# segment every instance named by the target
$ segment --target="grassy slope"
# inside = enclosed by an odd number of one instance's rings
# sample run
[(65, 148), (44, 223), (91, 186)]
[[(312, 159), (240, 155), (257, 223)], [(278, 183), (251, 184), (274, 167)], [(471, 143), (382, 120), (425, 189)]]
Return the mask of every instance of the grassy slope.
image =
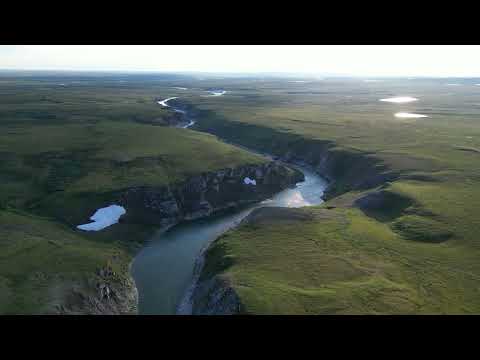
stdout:
[[(232, 279), (249, 313), (480, 313), (480, 296), (478, 287), (480, 247), (478, 236), (480, 204), (480, 153), (471, 150), (480, 147), (480, 88), (472, 83), (453, 88), (444, 85), (447, 81), (386, 81), (382, 83), (364, 83), (360, 81), (352, 82), (325, 81), (307, 84), (264, 82), (262, 86), (232, 88), (232, 95), (202, 108), (215, 112), (200, 126), (226, 136), (235, 128), (235, 141), (275, 151), (288, 149), (288, 141), (275, 141), (281, 132), (283, 138), (330, 141), (339, 150), (362, 156), (373, 156), (390, 169), (401, 173), (400, 179), (386, 186), (385, 190), (396, 195), (382, 208), (368, 215), (349, 206), (361, 193), (348, 192), (326, 204), (338, 207), (334, 209), (308, 209), (304, 211), (320, 215), (313, 220), (272, 219), (267, 222), (260, 221), (231, 232), (216, 243), (210, 254), (208, 273), (218, 272)], [(377, 99), (396, 95), (411, 95), (421, 99), (415, 103), (402, 105), (382, 103)], [(396, 119), (392, 113), (406, 111), (428, 114), (429, 118), (412, 120)], [(252, 129), (244, 125), (261, 126), (255, 137), (251, 137)], [(225, 253), (230, 261), (225, 269)], [(414, 176), (417, 180), (407, 179), (405, 175)], [(255, 100), (247, 104), (246, 98)]]
[(0, 262), (0, 313), (5, 314), (34, 313), (42, 313), (54, 310), (53, 306), (62, 304), (62, 287), (66, 288), (84, 280), (101, 267), (109, 264), (115, 272), (124, 278), (128, 273), (129, 255), (122, 247), (90, 240), (75, 232), (70, 228), (50, 219), (43, 218), (26, 213), (12, 210), (8, 211), (0, 211), (0, 244), (2, 251)]
[(112, 261), (123, 276), (127, 276), (131, 253), (127, 253), (154, 230), (146, 225), (121, 223), (96, 233), (86, 233), (75, 230), (75, 225), (86, 222), (96, 208), (107, 205), (112, 191), (143, 185), (160, 186), (176, 182), (196, 173), (249, 163), (263, 162), (263, 158), (218, 141), (213, 136), (183, 129), (170, 128), (148, 124), (148, 119), (159, 119), (155, 124), (162, 124), (161, 117), (170, 115), (154, 102), (155, 98), (176, 95), (170, 86), (140, 81), (127, 86), (103, 79), (70, 79), (35, 79), (1, 78), (0, 83), (0, 246), (2, 255), (0, 261), (0, 313), (36, 313), (45, 311), (47, 307), (60, 301), (61, 290)]

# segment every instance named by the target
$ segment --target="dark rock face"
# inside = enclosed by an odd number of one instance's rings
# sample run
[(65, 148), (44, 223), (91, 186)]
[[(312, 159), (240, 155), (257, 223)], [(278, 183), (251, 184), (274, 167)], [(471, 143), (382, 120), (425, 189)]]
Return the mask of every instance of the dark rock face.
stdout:
[(244, 313), (242, 305), (238, 296), (234, 289), (230, 286), (228, 280), (218, 276), (212, 278), (199, 283), (195, 290), (192, 301), (192, 315), (232, 315)]
[[(287, 163), (297, 164), (311, 169), (331, 182), (325, 194), (326, 199), (332, 198), (342, 193), (352, 190), (362, 190), (371, 189), (397, 179), (399, 175), (391, 170), (377, 159), (365, 153), (357, 153), (334, 148), (334, 144), (327, 141), (314, 140), (282, 138), (282, 134), (277, 134), (279, 139), (268, 142), (263, 140), (259, 145), (259, 150), (272, 154), (274, 158)], [(219, 274), (197, 282), (191, 298), (192, 314), (240, 314), (245, 312), (234, 287)], [(359, 201), (354, 205), (363, 208), (376, 208), (385, 206), (385, 194), (379, 192)], [(253, 213), (243, 221), (248, 221), (261, 213), (261, 209)], [(213, 129), (206, 130), (218, 136), (226, 135)], [(228, 134), (236, 134), (233, 125)], [(257, 129), (261, 127), (250, 126)]]
[(122, 277), (118, 276), (110, 267), (107, 266), (98, 270), (97, 273), (81, 281), (71, 284), (64, 285), (60, 291), (63, 295), (59, 305), (54, 306), (47, 314), (90, 314), (95, 315), (136, 314), (137, 310), (138, 297), (138, 293), (134, 283), (130, 276)]
[[(203, 266), (206, 260), (206, 253), (209, 248), (206, 248), (197, 260), (195, 271), (199, 277), (195, 281), (193, 291), (187, 297), (191, 311), (187, 314), (196, 315), (235, 315), (247, 313), (234, 287), (229, 280), (224, 274), (219, 274), (209, 277), (202, 278), (202, 274)], [(277, 219), (281, 218), (298, 220), (303, 221), (311, 220), (313, 218), (311, 214), (300, 209), (277, 207), (262, 207), (254, 210), (246, 217), (242, 220), (241, 224), (259, 224), (268, 222), (272, 218)]]
[[(198, 122), (197, 129), (213, 134), (231, 143), (245, 145), (258, 151), (270, 154), (273, 158), (302, 166), (308, 167), (331, 182), (323, 198), (327, 200), (351, 190), (364, 190), (381, 185), (388, 181), (392, 181), (398, 178), (399, 174), (392, 171), (388, 166), (373, 154), (356, 150), (338, 148), (334, 142), (329, 140), (309, 139), (296, 135), (257, 125), (229, 121), (218, 116), (213, 111), (201, 110), (205, 113), (204, 120)], [(256, 138), (248, 138), (249, 133), (256, 133)]]
[(364, 190), (376, 187), (399, 178), (399, 174), (390, 170), (377, 159), (362, 153), (354, 153), (338, 150), (332, 150), (332, 145), (326, 142), (316, 141), (305, 141), (305, 144), (292, 144), (292, 149), (285, 154), (281, 154), (279, 158), (287, 162), (310, 167), (324, 178), (328, 179), (331, 183), (325, 194), (325, 198), (329, 199), (349, 190)]
[[(224, 169), (195, 176), (181, 183), (169, 186), (155, 188), (151, 187), (137, 187), (128, 189), (120, 194), (118, 202), (127, 209), (127, 215), (123, 221), (127, 221), (156, 224), (163, 226), (173, 225), (183, 220), (190, 220), (208, 216), (218, 211), (263, 200), (282, 190), (304, 180), (303, 173), (288, 168), (278, 162), (273, 161), (258, 165), (250, 165), (234, 168)], [(256, 180), (256, 185), (243, 183), (246, 177)]]

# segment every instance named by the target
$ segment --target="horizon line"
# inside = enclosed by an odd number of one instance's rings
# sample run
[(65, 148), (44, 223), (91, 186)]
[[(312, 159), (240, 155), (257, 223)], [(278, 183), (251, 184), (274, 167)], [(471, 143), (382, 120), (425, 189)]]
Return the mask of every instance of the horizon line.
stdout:
[(0, 68), (0, 72), (59, 72), (79, 72), (84, 73), (88, 72), (93, 73), (115, 73), (126, 74), (133, 73), (170, 74), (197, 74), (220, 75), (276, 75), (280, 77), (285, 76), (296, 76), (309, 78), (320, 77), (357, 78), (442, 78), (480, 78), (480, 75), (425, 75), (380, 75), (368, 74), (364, 75), (337, 73), (311, 73), (284, 71), (257, 71), (253, 72), (241, 71), (217, 71), (183, 70), (133, 69), (90, 69), (44, 68)]

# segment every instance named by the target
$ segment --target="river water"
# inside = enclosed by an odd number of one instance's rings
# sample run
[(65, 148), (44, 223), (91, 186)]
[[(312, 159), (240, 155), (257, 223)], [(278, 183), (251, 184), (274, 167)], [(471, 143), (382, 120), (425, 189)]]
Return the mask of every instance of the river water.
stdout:
[[(139, 314), (175, 314), (178, 306), (192, 283), (194, 276), (195, 263), (203, 248), (213, 241), (225, 232), (235, 226), (255, 208), (266, 206), (297, 207), (316, 205), (323, 203), (322, 197), (327, 184), (325, 180), (311, 171), (302, 167), (295, 167), (304, 173), (305, 181), (297, 184), (295, 188), (286, 189), (271, 198), (256, 204), (198, 220), (183, 223), (171, 228), (167, 232), (160, 231), (151, 238), (134, 259), (132, 266), (132, 273), (139, 295)], [(183, 112), (191, 124), (195, 123)]]
[(327, 182), (316, 174), (304, 168), (298, 168), (305, 174), (305, 181), (299, 184), (294, 188), (285, 190), (277, 194), (272, 198), (257, 204), (233, 211), (203, 219), (188, 222), (177, 225), (166, 232), (160, 232), (152, 237), (145, 247), (135, 257), (132, 267), (132, 272), (139, 294), (139, 314), (175, 314), (178, 305), (193, 279), (195, 262), (203, 247), (210, 243), (223, 233), (236, 225), (255, 208), (265, 206), (297, 207), (313, 205), (317, 205), (323, 202), (322, 198)]

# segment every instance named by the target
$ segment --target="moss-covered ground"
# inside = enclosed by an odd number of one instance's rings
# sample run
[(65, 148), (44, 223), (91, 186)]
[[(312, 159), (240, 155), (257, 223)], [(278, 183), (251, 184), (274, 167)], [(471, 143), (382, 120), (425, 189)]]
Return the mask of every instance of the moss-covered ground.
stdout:
[[(480, 313), (479, 265), (480, 251), (480, 165), (479, 149), (480, 143), (480, 87), (475, 86), (476, 79), (457, 79), (462, 85), (450, 88), (446, 79), (385, 79), (381, 82), (365, 82), (360, 79), (329, 79), (302, 83), (266, 80), (255, 85), (239, 84), (231, 87), (231, 96), (201, 105), (207, 119), (197, 126), (238, 143), (280, 155), (300, 144), (316, 141), (327, 145), (329, 153), (349, 154), (339, 158), (335, 197), (319, 207), (290, 210), (292, 217), (274, 217), (275, 210), (263, 209), (265, 215), (227, 234), (215, 243), (208, 255), (204, 277), (216, 274), (230, 278), (248, 313), (275, 314), (341, 314)], [(378, 187), (354, 190), (349, 185), (354, 177), (363, 177), (362, 171), (372, 171), (372, 167), (359, 165), (371, 158), (382, 169), (399, 174), (395, 179)], [(384, 200), (380, 207), (362, 209), (353, 206), (356, 200), (373, 191), (382, 191)], [(379, 101), (382, 97), (415, 96), (419, 101), (407, 104), (391, 104)], [(394, 116), (395, 112), (411, 112), (429, 115), (420, 119), (401, 119)], [(293, 215), (300, 210), (313, 216), (299, 219)], [(305, 156), (316, 148), (311, 147), (304, 150)]]
[(222, 142), (211, 135), (185, 129), (166, 127), (166, 119), (172, 116), (172, 111), (157, 104), (156, 100), (178, 95), (180, 91), (173, 88), (175, 84), (165, 80), (121, 75), (96, 76), (76, 75), (25, 76), (21, 75), (0, 76), (0, 314), (45, 313), (63, 302), (62, 298), (71, 286), (80, 283), (109, 263), (120, 277), (129, 277), (129, 264), (136, 249), (155, 229), (150, 225), (122, 222), (98, 232), (83, 232), (76, 229), (76, 225), (86, 223), (96, 209), (110, 204), (114, 193), (133, 186), (162, 186), (181, 181), (194, 174), (240, 165), (264, 162), (263, 158)]
[[(365, 82), (361, 79), (328, 79), (303, 82), (269, 78), (221, 79), (142, 75), (3, 75), (0, 79), (0, 269), (0, 313), (39, 313), (62, 296), (60, 290), (109, 262), (125, 275), (134, 249), (153, 229), (145, 225), (121, 223), (97, 233), (76, 232), (75, 225), (86, 221), (95, 208), (107, 204), (112, 192), (136, 185), (165, 185), (202, 171), (265, 160), (195, 130), (207, 131), (233, 142), (279, 156), (289, 150), (315, 157), (315, 152), (328, 151), (338, 160), (333, 171), (336, 178), (330, 201), (319, 207), (288, 210), (280, 216), (276, 210), (262, 209), (252, 221), (222, 236), (209, 251), (203, 277), (221, 275), (230, 278), (248, 314), (480, 313), (480, 235), (480, 88), (478, 79), (455, 79), (461, 86), (446, 86), (448, 79), (385, 79), (380, 82)], [(184, 103), (194, 105), (199, 119), (192, 130), (165, 128), (173, 112), (156, 104), (156, 100), (179, 95)], [(394, 180), (371, 188), (352, 189), (352, 180), (376, 169), (397, 174)], [(384, 203), (375, 208), (355, 208), (356, 200), (376, 190), (383, 194)], [(420, 100), (407, 104), (392, 104), (378, 101), (390, 96), (414, 96)], [(395, 112), (416, 112), (429, 117), (416, 119), (395, 118)], [(225, 96), (207, 97), (206, 89), (226, 88)]]

